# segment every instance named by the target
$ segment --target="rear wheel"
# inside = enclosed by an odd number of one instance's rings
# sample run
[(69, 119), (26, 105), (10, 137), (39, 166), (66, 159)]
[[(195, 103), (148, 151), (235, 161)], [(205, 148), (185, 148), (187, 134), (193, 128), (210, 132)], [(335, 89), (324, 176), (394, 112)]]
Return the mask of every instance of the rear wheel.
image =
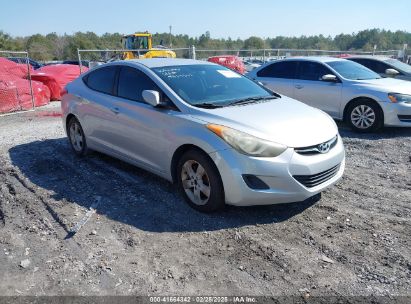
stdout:
[(178, 163), (177, 170), (178, 186), (180, 191), (189, 205), (196, 210), (203, 212), (212, 212), (224, 207), (225, 206), (223, 185), (217, 168), (210, 158), (205, 154), (197, 150), (190, 150), (183, 155)]
[(383, 113), (381, 109), (375, 102), (365, 99), (353, 102), (348, 108), (347, 113), (346, 119), (348, 123), (352, 129), (358, 132), (371, 132), (376, 131), (382, 127), (384, 122)]
[(85, 136), (83, 130), (79, 121), (74, 117), (72, 117), (69, 122), (67, 130), (70, 143), (73, 150), (76, 154), (81, 156), (86, 155), (88, 150)]

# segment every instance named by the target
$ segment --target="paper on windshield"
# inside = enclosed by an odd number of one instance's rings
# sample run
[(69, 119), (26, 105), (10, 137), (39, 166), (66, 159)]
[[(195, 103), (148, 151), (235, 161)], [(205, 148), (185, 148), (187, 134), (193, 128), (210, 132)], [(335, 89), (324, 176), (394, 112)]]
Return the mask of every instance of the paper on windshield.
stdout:
[(217, 70), (217, 72), (218, 72), (227, 78), (240, 78), (242, 77), (238, 74), (230, 70)]

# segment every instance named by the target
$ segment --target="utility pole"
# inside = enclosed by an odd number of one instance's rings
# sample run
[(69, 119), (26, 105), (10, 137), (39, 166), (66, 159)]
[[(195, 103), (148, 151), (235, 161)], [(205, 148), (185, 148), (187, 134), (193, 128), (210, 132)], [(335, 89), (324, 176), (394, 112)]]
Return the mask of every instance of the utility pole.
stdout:
[(172, 31), (172, 27), (170, 24), (169, 29), (169, 47), (172, 48), (172, 33), (171, 35)]

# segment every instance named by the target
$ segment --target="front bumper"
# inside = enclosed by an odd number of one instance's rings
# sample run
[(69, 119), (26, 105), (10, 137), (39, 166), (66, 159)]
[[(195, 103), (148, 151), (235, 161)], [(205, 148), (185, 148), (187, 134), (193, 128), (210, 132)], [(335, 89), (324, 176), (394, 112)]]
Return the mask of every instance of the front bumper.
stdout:
[(379, 103), (383, 109), (384, 115), (384, 123), (386, 126), (405, 127), (411, 127), (411, 119), (407, 119), (411, 117), (411, 103), (391, 103), (385, 102), (387, 103)]
[[(283, 203), (300, 202), (321, 192), (326, 188), (334, 184), (342, 177), (345, 167), (345, 156), (344, 147), (341, 139), (339, 136), (337, 145), (326, 154), (306, 155), (297, 154), (292, 147), (288, 149), (278, 157), (273, 158), (251, 157), (243, 155), (232, 149), (214, 152), (210, 154), (220, 173), (224, 187), (226, 203), (230, 205), (244, 206), (255, 205), (266, 205)], [(328, 170), (338, 165), (335, 175), (320, 184), (310, 188), (297, 181), (293, 176), (315, 175)], [(244, 174), (256, 176), (266, 184), (270, 188), (262, 190), (252, 189), (246, 184), (243, 178)]]

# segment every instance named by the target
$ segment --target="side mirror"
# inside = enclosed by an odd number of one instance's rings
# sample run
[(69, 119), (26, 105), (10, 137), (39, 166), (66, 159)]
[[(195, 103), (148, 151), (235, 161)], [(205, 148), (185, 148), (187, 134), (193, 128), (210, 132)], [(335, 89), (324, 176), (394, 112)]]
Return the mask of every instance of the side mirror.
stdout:
[(385, 73), (386, 75), (394, 77), (398, 75), (399, 73), (396, 69), (388, 68), (390, 69), (386, 69)]
[(146, 102), (154, 107), (156, 107), (162, 105), (162, 104), (160, 100), (160, 94), (158, 91), (150, 90), (145, 90), (142, 92), (142, 96), (145, 102)]
[(337, 77), (335, 75), (329, 74), (325, 74), (327, 75), (323, 75), (321, 78), (322, 81), (329, 82), (337, 82)]

